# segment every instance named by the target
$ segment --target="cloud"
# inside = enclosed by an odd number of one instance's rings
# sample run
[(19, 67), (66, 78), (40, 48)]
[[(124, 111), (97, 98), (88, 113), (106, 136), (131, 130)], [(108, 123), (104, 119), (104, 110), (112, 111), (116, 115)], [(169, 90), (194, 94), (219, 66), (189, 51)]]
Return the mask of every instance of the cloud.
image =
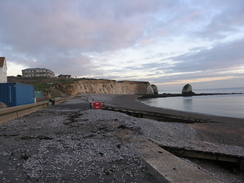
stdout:
[(207, 49), (207, 48), (199, 50), (200, 51), (195, 52), (191, 52), (174, 57), (168, 58), (178, 63), (171, 68), (176, 72), (183, 72), (206, 71), (212, 71), (212, 72), (220, 70), (232, 70), (244, 65), (243, 61), (244, 55), (243, 49), (244, 45), (244, 39), (240, 39), (242, 40), (236, 40), (231, 42), (215, 44), (212, 48)]
[[(215, 81), (220, 80), (231, 78), (238, 78), (243, 77), (244, 73), (243, 69), (244, 67), (243, 59), (244, 55), (243, 51), (244, 43), (244, 39), (240, 39), (231, 42), (217, 43), (210, 48), (198, 47), (194, 47), (189, 50), (189, 52), (173, 57), (170, 57), (163, 59), (159, 57), (154, 61), (146, 63), (138, 63), (131, 66), (122, 66), (116, 69), (106, 71), (109, 73), (113, 73), (113, 77), (117, 79), (122, 78), (124, 74), (133, 72), (134, 76), (127, 75), (128, 78), (132, 80), (135, 78), (138, 80), (149, 80), (154, 83), (170, 83), (174, 84), (179, 83), (185, 83), (186, 81), (203, 82)], [(122, 76), (116, 77), (114, 75), (121, 75), (123, 72)], [(163, 54), (157, 54), (155, 55), (163, 56)], [(108, 73), (108, 78), (112, 77)]]
[[(79, 1), (75, 0), (70, 2), (62, 0), (58, 1), (54, 0), (33, 1), (29, 0), (23, 1), (10, 1), (2, 0), (0, 3), (0, 23), (2, 28), (0, 30), (1, 52), (12, 61), (17, 62), (30, 67), (41, 66), (50, 68), (57, 72), (63, 72), (66, 68), (68, 72), (73, 71), (76, 75), (79, 74), (78, 70), (76, 66), (80, 64), (80, 68), (85, 75), (88, 71), (92, 75), (92, 59), (84, 56), (87, 53), (92, 52), (101, 53), (109, 51), (109, 52), (133, 46), (144, 34), (144, 28), (150, 20), (150, 15), (165, 8), (165, 3), (158, 3), (161, 1), (152, 1), (147, 0), (139, 1), (94, 1), (96, 0)], [(6, 48), (10, 49), (12, 54), (6, 55), (11, 52), (6, 50)], [(88, 65), (88, 70), (83, 65)]]
[(229, 33), (233, 33), (243, 28), (244, 23), (244, 19), (241, 17), (244, 17), (244, 4), (242, 0), (236, 0), (235, 2), (231, 3), (227, 0), (221, 1), (223, 0), (216, 0), (211, 2), (211, 4), (206, 7), (206, 8), (210, 9), (209, 13), (211, 14), (205, 18), (209, 18), (204, 24), (201, 28), (201, 30), (195, 32), (194, 34), (195, 34), (202, 37), (202, 38), (211, 40), (222, 39), (226, 37)]
[[(118, 0), (114, 1), (110, 0), (105, 1), (97, 0), (44, 0), (40, 1), (34, 0), (21, 1), (17, 0), (0, 0), (0, 55), (4, 56), (10, 61), (24, 67), (45, 67), (51, 69), (57, 74), (70, 74), (74, 76), (116, 79), (126, 79), (149, 80), (155, 83), (177, 82), (197, 78), (207, 78), (211, 77), (222, 78), (232, 75), (238, 77), (234, 72), (243, 65), (243, 54), (242, 49), (244, 45), (243, 30), (244, 5), (242, 0), (237, 0), (233, 3), (227, 0), (199, 1), (185, 0), (177, 1), (167, 0), (163, 1), (159, 0)], [(242, 75), (242, 71), (238, 73)]]
[[(99, 51), (105, 51), (124, 48), (133, 45), (143, 34), (144, 28), (150, 20), (147, 18), (148, 14), (160, 11), (160, 2), (158, 7), (156, 4), (160, 1), (155, 1), (151, 4), (149, 0), (139, 1), (116, 1), (116, 3), (111, 1), (53, 1), (30, 1), (2, 1), (0, 5), (0, 19), (1, 25), (5, 28), (1, 31), (0, 40), (11, 46), (17, 51), (23, 52), (27, 51), (35, 54), (39, 51), (44, 51), (50, 48), (55, 48), (58, 50), (75, 49), (79, 49), (84, 52)], [(145, 17), (145, 21), (141, 21), (143, 17)]]

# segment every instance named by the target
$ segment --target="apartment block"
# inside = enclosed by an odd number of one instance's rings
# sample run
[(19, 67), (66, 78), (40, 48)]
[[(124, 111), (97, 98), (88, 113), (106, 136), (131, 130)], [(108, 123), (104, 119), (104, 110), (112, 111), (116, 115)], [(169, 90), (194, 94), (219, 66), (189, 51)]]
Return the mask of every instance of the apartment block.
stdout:
[(30, 68), (22, 70), (22, 76), (25, 77), (55, 77), (55, 76), (54, 72), (48, 69), (44, 68)]

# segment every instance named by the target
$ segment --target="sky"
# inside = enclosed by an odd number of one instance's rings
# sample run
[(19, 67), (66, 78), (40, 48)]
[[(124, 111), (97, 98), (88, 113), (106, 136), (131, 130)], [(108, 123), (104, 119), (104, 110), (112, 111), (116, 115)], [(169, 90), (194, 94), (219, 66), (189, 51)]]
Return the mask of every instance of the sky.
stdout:
[(185, 84), (190, 83), (194, 89), (244, 87), (244, 0), (122, 0), (12, 0), (0, 0), (0, 56), (6, 57), (8, 69), (8, 76), (15, 76), (21, 73), (21, 69), (41, 67), (52, 70), (56, 75), (63, 74), (70, 74), (75, 77), (121, 80), (146, 81), (156, 85), (160, 91), (181, 90)]

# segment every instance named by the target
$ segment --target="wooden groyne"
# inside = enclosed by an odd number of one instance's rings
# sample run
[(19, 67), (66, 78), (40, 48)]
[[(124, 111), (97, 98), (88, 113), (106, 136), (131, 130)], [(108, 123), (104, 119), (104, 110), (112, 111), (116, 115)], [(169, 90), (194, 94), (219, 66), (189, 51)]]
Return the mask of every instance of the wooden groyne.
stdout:
[(233, 166), (233, 170), (234, 172), (236, 167), (237, 168), (241, 170), (244, 170), (244, 156), (233, 155), (231, 154), (220, 153), (209, 151), (205, 151), (195, 150), (177, 147), (168, 146), (162, 145), (158, 145), (162, 148), (170, 152), (175, 155), (184, 157), (201, 159), (218, 161), (220, 162), (224, 162), (233, 163), (237, 165), (239, 165), (239, 167)]
[(153, 119), (154, 120), (168, 122), (175, 122), (192, 123), (196, 123), (194, 122), (200, 123), (211, 122), (211, 120), (206, 118), (187, 117), (186, 116), (176, 115), (169, 114), (156, 112), (152, 112), (140, 110), (132, 109), (121, 107), (107, 106), (103, 106), (103, 109), (106, 110), (114, 111), (124, 113), (131, 116), (139, 118)]

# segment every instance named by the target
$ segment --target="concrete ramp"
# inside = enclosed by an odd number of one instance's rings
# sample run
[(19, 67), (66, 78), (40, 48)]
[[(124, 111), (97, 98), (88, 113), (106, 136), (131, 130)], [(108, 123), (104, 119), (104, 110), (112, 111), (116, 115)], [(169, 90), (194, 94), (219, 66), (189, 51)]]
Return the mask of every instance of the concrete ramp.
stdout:
[(173, 183), (220, 183), (220, 181), (219, 181), (213, 177), (205, 173), (188, 163), (179, 158), (165, 150), (161, 148), (157, 145), (145, 139), (142, 139), (138, 141), (138, 146), (135, 148), (142, 153), (143, 153), (144, 160), (149, 164), (157, 171), (166, 179), (170, 182)]

